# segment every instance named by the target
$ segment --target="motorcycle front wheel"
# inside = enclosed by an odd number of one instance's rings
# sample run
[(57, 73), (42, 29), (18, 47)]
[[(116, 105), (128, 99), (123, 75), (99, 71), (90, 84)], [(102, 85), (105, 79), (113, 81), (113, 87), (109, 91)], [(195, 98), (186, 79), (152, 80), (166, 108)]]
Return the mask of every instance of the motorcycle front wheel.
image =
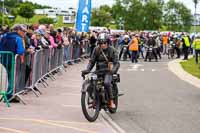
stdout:
[(93, 122), (96, 121), (97, 117), (98, 118), (100, 110), (100, 104), (99, 97), (97, 95), (93, 94), (91, 94), (90, 90), (89, 92), (89, 87), (88, 87), (86, 92), (82, 92), (81, 97), (81, 104), (83, 113), (85, 117), (89, 122)]

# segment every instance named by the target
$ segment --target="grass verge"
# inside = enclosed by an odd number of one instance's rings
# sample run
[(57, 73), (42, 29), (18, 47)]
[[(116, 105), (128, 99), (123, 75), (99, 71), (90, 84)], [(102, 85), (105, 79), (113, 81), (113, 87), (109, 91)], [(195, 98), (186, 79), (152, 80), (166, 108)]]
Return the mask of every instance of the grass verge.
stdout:
[(200, 64), (196, 64), (195, 62), (195, 58), (193, 58), (189, 59), (189, 60), (184, 62), (180, 62), (180, 63), (184, 70), (196, 77), (199, 78), (200, 78)]

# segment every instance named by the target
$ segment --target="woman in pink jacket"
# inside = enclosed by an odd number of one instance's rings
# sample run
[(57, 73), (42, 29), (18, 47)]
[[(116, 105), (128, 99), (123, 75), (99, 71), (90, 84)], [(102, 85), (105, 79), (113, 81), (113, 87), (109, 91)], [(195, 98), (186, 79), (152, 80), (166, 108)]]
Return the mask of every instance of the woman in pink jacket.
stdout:
[(54, 39), (50, 34), (50, 30), (46, 30), (45, 37), (49, 39), (50, 43), (50, 44), (53, 48), (57, 48), (58, 45), (55, 43)]

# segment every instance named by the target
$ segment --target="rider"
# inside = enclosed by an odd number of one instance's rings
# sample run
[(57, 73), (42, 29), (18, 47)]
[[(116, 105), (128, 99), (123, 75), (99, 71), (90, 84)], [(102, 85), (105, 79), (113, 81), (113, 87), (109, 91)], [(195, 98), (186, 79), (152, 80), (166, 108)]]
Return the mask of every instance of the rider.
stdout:
[[(156, 62), (158, 61), (156, 51), (154, 47), (156, 46), (156, 43), (155, 38), (154, 40), (152, 33), (151, 35), (150, 33), (149, 38), (146, 45), (149, 47), (152, 47), (153, 49), (153, 51), (152, 52), (155, 58)], [(147, 61), (147, 58), (149, 54), (148, 50), (145, 57), (145, 60), (143, 61)]]
[(130, 35), (124, 35), (124, 37), (121, 43), (120, 44), (122, 45), (119, 56), (119, 60), (120, 60), (124, 49), (123, 45), (124, 47), (126, 45), (128, 47), (126, 52), (125, 50), (126, 57), (128, 53), (128, 55), (131, 60), (131, 56), (129, 52), (129, 47), (128, 46), (131, 40), (129, 36)]
[[(120, 66), (120, 64), (118, 58), (118, 53), (115, 48), (112, 47), (108, 45), (108, 37), (105, 33), (101, 33), (98, 38), (98, 45), (94, 50), (88, 65), (86, 70), (83, 70), (82, 72), (82, 76), (86, 75), (87, 74), (92, 70), (96, 63), (96, 70), (101, 72), (104, 77), (104, 85), (106, 90), (108, 90), (110, 101), (109, 99), (109, 104), (110, 108), (115, 108), (116, 106), (114, 103), (114, 98), (112, 90), (112, 83), (111, 85), (112, 79), (112, 74), (116, 74)], [(113, 66), (109, 71), (109, 67), (112, 62)]]

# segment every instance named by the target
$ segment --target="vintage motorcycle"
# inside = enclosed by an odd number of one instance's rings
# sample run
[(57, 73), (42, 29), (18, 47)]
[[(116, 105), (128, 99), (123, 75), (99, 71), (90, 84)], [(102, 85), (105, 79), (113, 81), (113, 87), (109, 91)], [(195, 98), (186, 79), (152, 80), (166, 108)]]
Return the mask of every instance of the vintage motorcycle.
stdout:
[(106, 111), (108, 111), (111, 113), (116, 113), (118, 106), (118, 95), (119, 97), (117, 83), (120, 82), (120, 78), (119, 74), (113, 74), (112, 87), (112, 89), (114, 97), (114, 102), (116, 106), (116, 108), (109, 108), (109, 99), (108, 92), (104, 87), (104, 76), (102, 76), (100, 71), (94, 71), (96, 72), (91, 72), (87, 75), (86, 76), (88, 77), (83, 76), (84, 82), (82, 86), (81, 101), (82, 110), (85, 117), (88, 121), (93, 122), (97, 119), (102, 108), (103, 109)]

